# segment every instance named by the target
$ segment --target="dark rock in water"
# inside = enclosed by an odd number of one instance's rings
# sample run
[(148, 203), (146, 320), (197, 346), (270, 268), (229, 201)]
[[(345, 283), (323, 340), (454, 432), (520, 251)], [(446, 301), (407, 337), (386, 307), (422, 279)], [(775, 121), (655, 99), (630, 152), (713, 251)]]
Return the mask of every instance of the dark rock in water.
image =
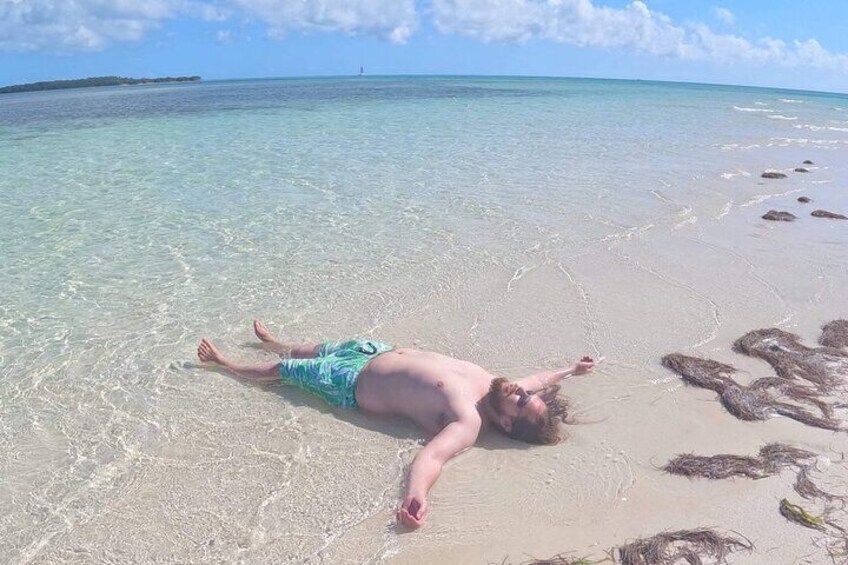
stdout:
[(806, 160), (801, 164), (808, 165), (815, 165), (813, 164), (815, 163), (810, 160)]
[(761, 217), (766, 220), (777, 221), (793, 221), (797, 218), (792, 214), (785, 211), (770, 210)]
[(783, 173), (778, 172), (774, 172), (768, 171), (770, 172), (766, 172), (762, 173), (761, 177), (767, 179), (780, 179), (787, 178), (787, 175)]
[(848, 347), (848, 320), (841, 319), (831, 321), (822, 328), (823, 332), (818, 342), (826, 347), (839, 348), (843, 348)]
[(807, 173), (811, 172), (807, 169), (803, 167), (798, 167), (794, 169), (795, 172), (802, 173)]
[(805, 196), (800, 196), (802, 197), (798, 197), (797, 201), (803, 203), (809, 203), (813, 201), (810, 198)]
[(824, 210), (815, 210), (810, 214), (815, 217), (846, 220), (848, 218), (844, 215), (835, 213)]

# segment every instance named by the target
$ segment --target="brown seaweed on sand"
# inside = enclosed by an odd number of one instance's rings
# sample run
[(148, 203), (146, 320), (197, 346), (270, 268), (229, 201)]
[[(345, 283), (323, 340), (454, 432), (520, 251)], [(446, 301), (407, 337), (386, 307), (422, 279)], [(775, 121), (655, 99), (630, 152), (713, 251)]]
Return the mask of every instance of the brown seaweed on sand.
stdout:
[(802, 466), (798, 472), (794, 486), (794, 490), (805, 499), (810, 500), (821, 499), (830, 502), (838, 501), (844, 503), (848, 497), (836, 495), (827, 492), (818, 487), (811, 479), (809, 475), (810, 466)]
[(733, 347), (735, 351), (769, 362), (779, 377), (786, 379), (802, 378), (816, 385), (821, 392), (829, 392), (845, 382), (845, 377), (848, 373), (848, 354), (838, 349), (826, 347), (810, 348), (803, 345), (798, 336), (775, 328), (769, 328), (749, 332), (735, 342)]
[(736, 385), (735, 381), (729, 376), (737, 372), (734, 367), (708, 359), (692, 357), (681, 354), (670, 354), (663, 357), (661, 363), (667, 368), (677, 373), (690, 385), (709, 389), (719, 393), (730, 385)]
[[(782, 415), (811, 426), (835, 431), (842, 429), (841, 422), (830, 417), (830, 409), (819, 416), (799, 406), (780, 401), (773, 396), (765, 386), (747, 387), (736, 382), (729, 375), (736, 372), (735, 368), (712, 360), (677, 354), (669, 354), (662, 358), (662, 364), (680, 375), (687, 384), (709, 389), (718, 393), (720, 401), (727, 410), (737, 418), (747, 421), (759, 421), (766, 420), (776, 414)], [(802, 395), (796, 391), (793, 396), (797, 397)]]
[(833, 348), (843, 348), (848, 347), (848, 320), (841, 319), (832, 321), (822, 327), (822, 334), (819, 340), (819, 344)]
[(690, 477), (700, 477), (712, 479), (722, 479), (739, 476), (755, 479), (765, 478), (777, 473), (785, 467), (800, 465), (801, 462), (814, 458), (814, 453), (783, 444), (772, 443), (766, 445), (759, 450), (759, 457), (742, 456), (727, 454), (723, 454), (712, 456), (699, 456), (691, 454), (680, 455), (671, 460), (663, 469), (668, 473)]
[(671, 565), (682, 562), (694, 565), (702, 565), (706, 557), (716, 564), (724, 564), (728, 555), (735, 551), (753, 549), (752, 544), (737, 537), (719, 534), (706, 528), (691, 530), (681, 530), (661, 533), (652, 537), (637, 540), (617, 549), (618, 562), (624, 565)]
[(795, 466), (799, 466), (801, 462), (815, 459), (816, 454), (812, 452), (780, 443), (771, 443), (762, 447), (759, 452), (760, 459), (763, 461), (764, 468), (771, 472), (776, 472), (786, 467)]
[(548, 559), (538, 560), (534, 560), (527, 562), (521, 565), (598, 565), (598, 564), (610, 562), (610, 558), (606, 558), (600, 561), (593, 561), (586, 558), (575, 558), (562, 555), (558, 555)]
[(683, 454), (677, 456), (664, 466), (663, 470), (671, 474), (680, 475), (688, 477), (701, 477), (716, 480), (739, 476), (757, 479), (763, 478), (769, 475), (764, 468), (762, 461), (758, 458), (725, 454), (710, 456), (700, 456), (692, 454)]
[(561, 555), (543, 560), (531, 560), (522, 565), (591, 565), (610, 562), (626, 565), (676, 565), (682, 563), (693, 565), (702, 565), (709, 563), (720, 565), (727, 563), (727, 556), (736, 551), (743, 550), (750, 552), (753, 548), (753, 544), (738, 534), (732, 535), (723, 535), (706, 528), (664, 532), (649, 538), (639, 539), (610, 551), (606, 558), (599, 561), (582, 558), (577, 559)]

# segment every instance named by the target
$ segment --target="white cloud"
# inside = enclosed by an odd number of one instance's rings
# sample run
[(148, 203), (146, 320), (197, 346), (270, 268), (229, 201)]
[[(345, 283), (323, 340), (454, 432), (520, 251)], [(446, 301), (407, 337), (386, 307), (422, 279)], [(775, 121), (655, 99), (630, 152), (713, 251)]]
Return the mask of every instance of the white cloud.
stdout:
[(353, 35), (368, 34), (377, 35), (398, 43), (406, 42), (417, 26), (417, 17), (414, 0), (310, 0), (234, 0), (234, 4), (241, 8), (244, 14), (255, 17), (268, 25), (268, 32), (271, 37), (281, 38), (293, 31), (308, 31), (315, 30), (340, 32)]
[(380, 36), (394, 42), (405, 42), (418, 26), (414, 0), (90, 0), (0, 0), (0, 50), (35, 51), (73, 51), (100, 50), (112, 43), (140, 40), (149, 31), (158, 27), (168, 19), (182, 17), (221, 22), (236, 15), (258, 20), (266, 25), (271, 37), (282, 37), (293, 31), (335, 31), (353, 35), (368, 34)]
[(155, 26), (160, 19), (172, 16), (174, 3), (163, 0), (116, 1), (110, 4), (104, 2), (77, 0), (0, 0), (0, 48), (19, 50), (71, 50), (102, 49), (109, 41), (132, 41), (140, 39), (149, 28)]
[(598, 7), (588, 0), (556, 0), (544, 1), (522, 0), (434, 0), (433, 5), (436, 26), (443, 33), (468, 35), (486, 41), (523, 41), (533, 38), (545, 39), (585, 47), (616, 48), (637, 48), (652, 54), (684, 56), (688, 47), (684, 40), (685, 30), (672, 24), (667, 16), (649, 10), (643, 2), (637, 1), (622, 9)]
[[(485, 42), (520, 42), (537, 39), (590, 48), (639, 52), (661, 57), (729, 64), (806, 67), (848, 74), (848, 54), (830, 52), (814, 39), (787, 41), (766, 37), (753, 40), (738, 35), (719, 33), (703, 23), (676, 23), (663, 13), (650, 9), (644, 1), (636, 0), (620, 8), (607, 7), (598, 0), (417, 0), (422, 11), (441, 33), (474, 37)], [(169, 19), (184, 18), (218, 22), (236, 19), (260, 22), (271, 38), (283, 38), (292, 33), (317, 31), (376, 36), (398, 44), (407, 41), (419, 26), (416, 0), (0, 0), (0, 50), (59, 51), (99, 50), (113, 43), (139, 40)], [(728, 26), (736, 20), (732, 11), (714, 6), (713, 15)], [(217, 33), (217, 40), (224, 43), (233, 37), (226, 32)]]
[(728, 26), (735, 26), (735, 16), (733, 12), (728, 9), (721, 7), (713, 7), (713, 14), (716, 19), (720, 22)]
[(216, 33), (216, 41), (221, 44), (228, 44), (232, 42), (234, 38), (232, 31), (228, 30), (218, 30)]
[(768, 37), (754, 41), (732, 34), (718, 34), (704, 24), (675, 24), (667, 15), (649, 9), (644, 2), (637, 0), (622, 8), (613, 8), (597, 5), (591, 0), (433, 0), (433, 13), (437, 29), (443, 33), (465, 35), (488, 42), (542, 39), (583, 47), (630, 50), (660, 56), (689, 60), (698, 60), (730, 64), (742, 63), (796, 67), (801, 66), (848, 72), (848, 55), (829, 52), (815, 40), (795, 41), (790, 44)]

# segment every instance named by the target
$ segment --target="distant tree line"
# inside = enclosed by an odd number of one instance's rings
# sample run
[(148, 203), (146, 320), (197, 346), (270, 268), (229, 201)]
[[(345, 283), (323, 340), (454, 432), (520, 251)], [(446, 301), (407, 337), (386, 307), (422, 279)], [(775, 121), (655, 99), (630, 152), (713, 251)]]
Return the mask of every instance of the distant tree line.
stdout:
[(133, 78), (114, 76), (103, 76), (81, 79), (48, 81), (16, 85), (0, 88), (0, 94), (48, 90), (105, 86), (136, 85), (143, 84), (198, 81), (202, 78), (198, 76), (148, 78)]

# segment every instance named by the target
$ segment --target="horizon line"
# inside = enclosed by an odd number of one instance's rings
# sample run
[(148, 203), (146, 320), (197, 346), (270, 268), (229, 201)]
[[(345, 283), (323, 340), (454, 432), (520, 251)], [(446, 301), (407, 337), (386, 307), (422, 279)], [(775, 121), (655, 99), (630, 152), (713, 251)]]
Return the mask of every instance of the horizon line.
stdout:
[[(240, 77), (205, 79), (188, 83), (159, 83), (159, 87), (170, 84), (178, 84), (183, 87), (189, 87), (204, 83), (285, 80), (346, 79), (362, 80), (388, 78), (479, 78), (573, 80), (584, 80), (653, 83), (678, 85), (743, 88), (765, 90), (848, 97), (848, 91), (842, 92), (823, 90), (810, 90), (790, 87), (751, 85), (715, 82), (705, 82), (681, 80), (629, 78), (588, 76), (501, 74), (454, 74), (422, 73), (366, 74), (346, 74), (285, 75), (277, 76), (251, 77)], [(94, 78), (124, 75), (99, 75), (87, 77), (51, 79), (37, 82), (53, 82), (67, 80), (82, 80)], [(2, 88), (36, 83), (18, 83), (0, 86)], [(16, 94), (33, 94), (37, 92), (52, 92), (53, 90), (13, 93)], [(90, 86), (80, 88), (110, 88), (110, 86)], [(144, 87), (149, 85), (126, 85), (126, 87)], [(148, 78), (162, 78), (156, 76)]]

